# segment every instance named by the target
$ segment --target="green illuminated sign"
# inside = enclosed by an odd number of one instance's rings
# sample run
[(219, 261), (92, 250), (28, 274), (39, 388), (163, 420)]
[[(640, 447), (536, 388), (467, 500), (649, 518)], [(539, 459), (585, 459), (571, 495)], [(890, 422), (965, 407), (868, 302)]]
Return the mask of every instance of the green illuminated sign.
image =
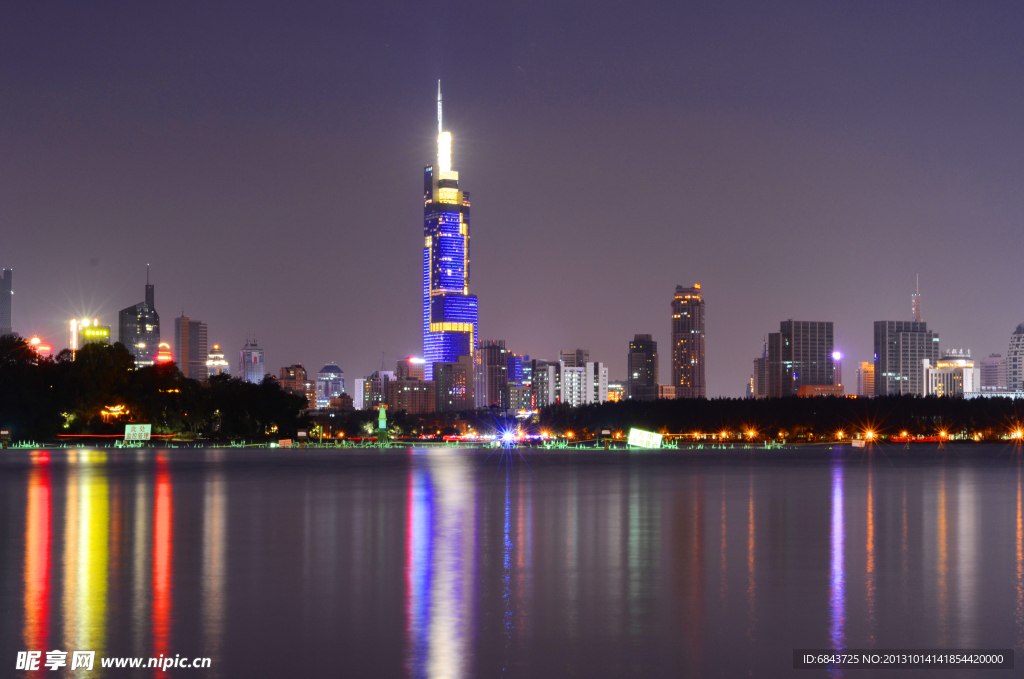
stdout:
[(633, 447), (652, 448), (660, 448), (662, 444), (662, 435), (633, 428), (631, 428), (629, 433), (628, 442), (629, 446)]

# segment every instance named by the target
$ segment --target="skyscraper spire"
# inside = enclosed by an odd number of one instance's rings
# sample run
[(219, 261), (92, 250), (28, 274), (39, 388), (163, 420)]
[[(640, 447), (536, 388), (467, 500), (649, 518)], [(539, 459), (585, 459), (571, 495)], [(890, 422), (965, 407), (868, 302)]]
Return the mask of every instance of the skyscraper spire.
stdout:
[(921, 297), (919, 287), (919, 273), (916, 276), (916, 291), (912, 296), (912, 320), (916, 322), (922, 322)]
[(433, 380), (433, 364), (458, 362), (460, 356), (475, 356), (478, 339), (478, 299), (469, 293), (470, 212), (469, 192), (462, 190), (459, 184), (459, 173), (453, 170), (451, 156), (452, 134), (444, 128), (442, 114), (442, 94), (438, 80), (438, 142), (436, 162), (424, 168), (424, 232), (422, 269), (423, 277), (423, 343), (424, 373), (427, 380)]
[(442, 114), (442, 98), (440, 84), (440, 79), (438, 82), (438, 97), (437, 101), (438, 109), (438, 127), (439, 131), (438, 140), (438, 165), (439, 171), (443, 174), (448, 174), (451, 170), (451, 133), (443, 131)]

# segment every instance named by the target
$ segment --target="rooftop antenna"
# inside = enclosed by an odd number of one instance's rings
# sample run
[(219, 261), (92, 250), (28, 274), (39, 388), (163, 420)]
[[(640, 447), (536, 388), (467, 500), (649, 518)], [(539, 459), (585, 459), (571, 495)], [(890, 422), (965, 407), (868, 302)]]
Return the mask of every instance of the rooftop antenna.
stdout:
[(922, 322), (921, 305), (921, 296), (919, 290), (919, 274), (916, 274), (916, 290), (912, 297), (912, 320), (916, 322)]
[(437, 105), (438, 119), (438, 129), (439, 135), (443, 132), (442, 122), (442, 105), (441, 82), (439, 78), (438, 83)]
[(149, 281), (150, 265), (151, 264), (147, 263), (147, 285), (149, 285)]

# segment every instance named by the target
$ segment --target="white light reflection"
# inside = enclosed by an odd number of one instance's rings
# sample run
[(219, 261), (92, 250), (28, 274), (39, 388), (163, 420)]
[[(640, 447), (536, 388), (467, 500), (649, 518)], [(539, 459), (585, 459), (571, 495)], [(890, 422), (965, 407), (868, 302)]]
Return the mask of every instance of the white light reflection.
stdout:
[[(841, 462), (837, 461), (833, 464), (832, 475), (832, 504), (830, 549), (831, 553), (830, 576), (830, 617), (829, 640), (832, 649), (839, 650), (845, 648), (845, 608), (846, 604), (845, 581), (844, 546), (845, 533), (844, 526), (843, 470)], [(829, 669), (834, 676), (841, 676), (841, 672), (835, 667)]]
[(407, 504), (406, 569), (406, 600), (408, 649), (407, 667), (412, 677), (455, 678), (470, 676), (470, 648), (474, 625), (473, 617), (476, 569), (476, 511), (472, 480), (463, 460), (427, 455), (416, 455), (411, 463)]

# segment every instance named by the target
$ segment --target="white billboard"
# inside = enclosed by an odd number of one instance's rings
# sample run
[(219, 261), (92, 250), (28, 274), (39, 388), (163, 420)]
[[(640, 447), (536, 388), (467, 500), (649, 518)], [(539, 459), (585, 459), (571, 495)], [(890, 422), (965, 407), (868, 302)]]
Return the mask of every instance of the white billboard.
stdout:
[(125, 429), (124, 442), (134, 441), (149, 441), (151, 436), (151, 424), (126, 424)]
[(655, 448), (660, 448), (662, 444), (662, 435), (633, 428), (631, 428), (629, 434), (628, 441), (628, 445), (632, 447)]

